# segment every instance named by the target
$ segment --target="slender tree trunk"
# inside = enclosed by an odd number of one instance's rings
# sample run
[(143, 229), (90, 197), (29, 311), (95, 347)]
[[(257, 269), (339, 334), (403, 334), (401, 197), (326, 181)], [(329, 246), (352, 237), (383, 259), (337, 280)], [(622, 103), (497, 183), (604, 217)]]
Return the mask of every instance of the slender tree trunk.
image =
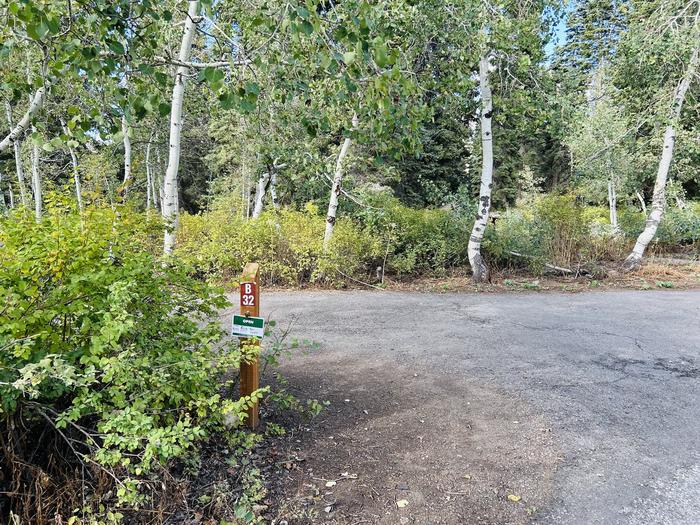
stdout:
[(270, 178), (270, 195), (272, 204), (274, 209), (278, 209), (277, 192), (277, 186), (276, 188), (277, 180), (277, 171), (273, 168)]
[[(4, 210), (8, 209), (7, 208), (7, 204), (4, 191), (0, 187), (0, 204)], [(2, 175), (0, 172), (0, 186), (2, 182)]]
[[(325, 253), (328, 249), (329, 245), (332, 238), (334, 227), (336, 220), (337, 211), (342, 185), (342, 181), (344, 174), (344, 162), (347, 156), (352, 143), (352, 139), (348, 137), (344, 139), (338, 156), (329, 201), (324, 238), (323, 247)], [(352, 125), (354, 131), (357, 127), (359, 122), (356, 114), (353, 116)]]
[[(27, 207), (29, 204), (21, 155), (21, 134), (17, 134), (13, 140), (14, 153), (16, 170), (17, 177), (19, 186), (22, 205)], [(6, 114), (9, 127), (12, 128), (12, 112), (11, 105), (8, 101), (6, 104)]]
[(658, 168), (651, 205), (651, 211), (647, 219), (645, 228), (638, 238), (632, 251), (623, 264), (623, 269), (630, 271), (638, 268), (641, 264), (644, 252), (655, 235), (665, 209), (665, 194), (668, 175), (672, 161), (676, 135), (674, 127), (679, 119), (687, 91), (692, 80), (696, 73), (698, 66), (700, 47), (696, 45), (683, 78), (677, 87), (675, 95), (669, 123), (666, 128), (664, 135), (662, 155)]
[(131, 142), (129, 134), (130, 134), (130, 128), (127, 121), (126, 116), (123, 115), (121, 121), (124, 151), (124, 170), (123, 185), (125, 194), (127, 193), (131, 180), (132, 152)]
[(647, 211), (646, 204), (643, 197), (641, 193), (637, 190), (636, 193), (636, 195), (640, 203), (642, 211), (646, 216)]
[[(185, 81), (188, 68), (182, 65), (177, 67), (172, 97), (168, 164), (165, 175), (162, 214), (165, 221), (165, 229), (163, 250), (166, 255), (172, 254), (175, 246), (179, 213), (178, 190), (178, 176), (181, 144), (182, 116), (182, 110), (185, 86)], [(188, 12), (184, 22), (184, 30), (178, 57), (180, 63), (188, 62), (195, 32), (195, 23), (199, 10), (199, 0), (189, 0)]]
[(487, 53), (481, 58), (479, 67), (481, 110), (482, 167), (479, 203), (476, 218), (468, 244), (468, 256), (475, 282), (482, 282), (489, 279), (489, 271), (480, 251), (481, 245), (488, 220), (491, 204), (491, 196), (493, 176), (493, 147), (492, 124), (492, 94), (489, 79), (490, 60)]
[(32, 175), (32, 181), (34, 192), (35, 216), (37, 223), (42, 219), (42, 185), (39, 170), (39, 148), (35, 141), (32, 145), (31, 163)]
[(256, 200), (253, 212), (252, 218), (255, 219), (259, 218), (262, 213), (264, 205), (264, 199), (266, 192), (267, 185), (271, 175), (267, 172), (262, 174), (261, 174), (258, 180), (256, 188)]
[(151, 207), (152, 201), (152, 175), (150, 165), (151, 143), (150, 138), (146, 148), (145, 159), (146, 171), (146, 175), (147, 199), (146, 208), (147, 212)]
[(611, 178), (608, 183), (608, 196), (610, 217), (610, 221), (613, 231), (618, 232), (618, 220), (616, 202), (616, 191), (614, 182)]
[[(73, 172), (74, 183), (78, 207), (79, 211), (82, 213), (83, 209), (83, 205), (81, 191), (81, 183), (78, 168), (78, 162), (76, 154), (74, 150), (71, 146), (68, 146), (69, 153), (71, 157), (72, 166)], [(69, 134), (68, 128), (63, 120), (61, 120), (62, 129), (65, 135)]]
[(8, 190), (10, 202), (10, 208), (13, 209), (14, 209), (15, 205), (13, 189), (11, 184), (8, 184)]
[(45, 89), (43, 86), (38, 89), (30, 100), (30, 104), (28, 109), (14, 128), (11, 128), (10, 133), (0, 141), (0, 153), (1, 153), (8, 149), (12, 143), (19, 139), (29, 126), (33, 118), (41, 108), (43, 104), (45, 93)]

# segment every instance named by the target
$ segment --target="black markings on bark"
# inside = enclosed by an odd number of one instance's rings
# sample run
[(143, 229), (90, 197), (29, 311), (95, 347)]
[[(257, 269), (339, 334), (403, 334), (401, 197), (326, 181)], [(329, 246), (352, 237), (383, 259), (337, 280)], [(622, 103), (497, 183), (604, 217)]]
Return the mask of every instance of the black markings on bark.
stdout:
[(327, 216), (327, 222), (330, 224), (334, 224), (336, 220), (336, 218), (332, 216), (328, 215), (330, 216)]

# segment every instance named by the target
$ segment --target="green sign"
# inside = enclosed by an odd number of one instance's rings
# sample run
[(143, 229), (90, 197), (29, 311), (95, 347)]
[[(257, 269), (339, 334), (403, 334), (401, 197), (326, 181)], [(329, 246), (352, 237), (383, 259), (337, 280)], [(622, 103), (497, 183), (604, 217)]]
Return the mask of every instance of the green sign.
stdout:
[(231, 335), (241, 337), (255, 337), (262, 338), (264, 335), (264, 318), (258, 317), (250, 317), (237, 315), (233, 315), (232, 330)]

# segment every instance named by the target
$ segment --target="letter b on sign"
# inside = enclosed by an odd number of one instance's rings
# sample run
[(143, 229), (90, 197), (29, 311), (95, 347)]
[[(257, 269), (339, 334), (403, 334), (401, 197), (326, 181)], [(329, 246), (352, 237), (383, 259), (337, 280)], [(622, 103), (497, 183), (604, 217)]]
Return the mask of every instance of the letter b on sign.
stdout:
[(241, 307), (255, 307), (256, 289), (256, 284), (249, 282), (247, 283), (241, 283), (240, 291), (241, 297)]

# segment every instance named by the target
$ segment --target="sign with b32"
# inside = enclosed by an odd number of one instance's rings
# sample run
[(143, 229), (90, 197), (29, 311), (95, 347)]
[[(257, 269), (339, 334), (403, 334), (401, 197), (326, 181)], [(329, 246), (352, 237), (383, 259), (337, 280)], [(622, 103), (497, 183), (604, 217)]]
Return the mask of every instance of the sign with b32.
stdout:
[(253, 317), (234, 315), (232, 323), (232, 330), (231, 335), (241, 337), (255, 337), (262, 338), (264, 335), (264, 318), (260, 317)]

